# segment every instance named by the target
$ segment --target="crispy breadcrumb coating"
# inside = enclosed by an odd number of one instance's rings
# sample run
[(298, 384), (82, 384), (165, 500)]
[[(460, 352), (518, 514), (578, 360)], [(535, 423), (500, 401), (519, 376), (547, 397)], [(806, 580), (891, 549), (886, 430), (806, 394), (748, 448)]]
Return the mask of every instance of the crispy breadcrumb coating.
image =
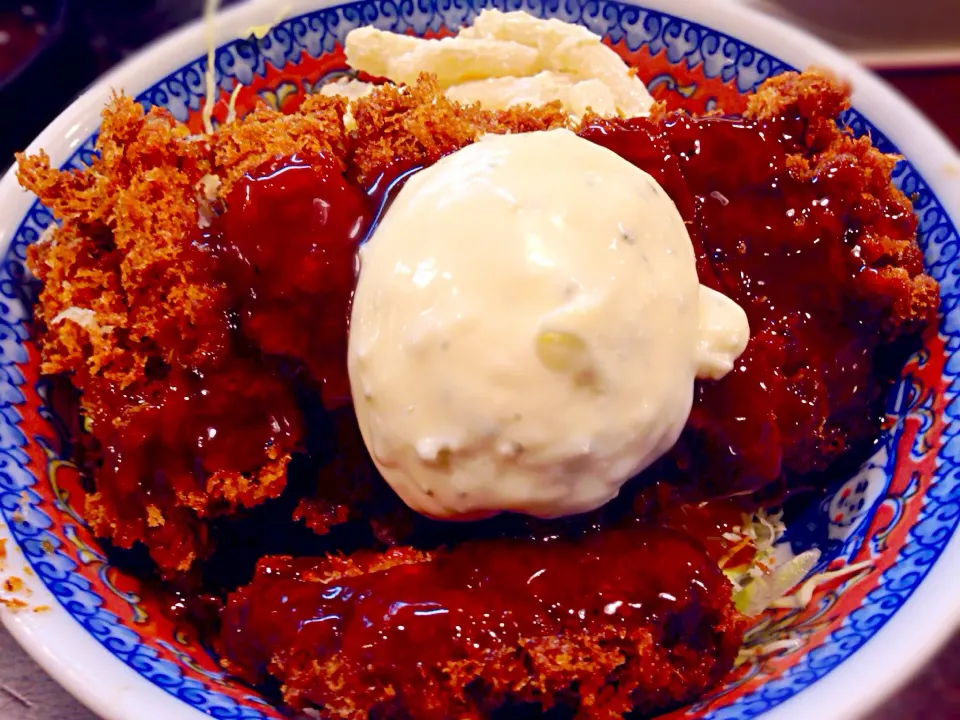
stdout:
[(343, 120), (347, 107), (343, 98), (314, 95), (306, 99), (295, 114), (286, 115), (262, 105), (256, 108), (238, 122), (228, 125), (215, 134), (212, 142), (214, 155), (213, 161), (221, 184), (218, 190), (221, 198), (225, 198), (235, 182), (247, 172), (278, 156), (289, 156), (299, 153), (315, 156), (322, 153), (344, 162), (347, 154), (347, 140)]
[(356, 102), (351, 110), (357, 127), (352, 138), (351, 173), (365, 186), (394, 166), (406, 168), (431, 164), (443, 156), (475, 141), (480, 135), (531, 132), (569, 126), (570, 120), (557, 103), (538, 108), (524, 107), (500, 111), (481, 110), (478, 104), (464, 107), (447, 99), (434, 78), (423, 74), (415, 86), (402, 88), (386, 85), (378, 89), (371, 95)]
[[(62, 225), (28, 250), (28, 267), (44, 285), (34, 316), (42, 327), (43, 373), (73, 372), (81, 389), (89, 377), (101, 378), (120, 388), (144, 382), (147, 363), (152, 358), (190, 363), (201, 357), (222, 354), (227, 332), (217, 288), (208, 282), (203, 256), (185, 241), (198, 225), (197, 185), (211, 170), (209, 145), (205, 140), (194, 138), (165, 111), (156, 108), (146, 115), (141, 106), (125, 96), (117, 96), (105, 110), (97, 147), (99, 156), (88, 170), (63, 172), (50, 167), (47, 155), (18, 156), (20, 184), (38, 196)], [(83, 322), (78, 322), (76, 311), (86, 313)]]
[[(729, 584), (697, 546), (670, 533), (625, 530), (590, 540), (592, 551), (605, 556), (603, 578), (565, 577), (550, 559), (532, 578), (519, 556), (543, 541), (526, 541), (517, 546), (513, 557), (502, 541), (468, 544), (426, 554), (408, 547), (325, 559), (263, 558), (253, 582), (232, 595), (224, 612), (220, 646), (224, 667), (253, 683), (261, 682), (267, 672), (282, 681), (284, 701), (294, 708), (317, 707), (328, 718), (484, 718), (505, 707), (566, 707), (582, 718), (618, 718), (631, 711), (656, 712), (699, 696), (728, 671), (742, 640), (743, 622), (731, 604)], [(666, 553), (668, 561), (680, 561), (697, 580), (693, 584), (645, 566), (636, 568), (640, 580), (626, 578), (624, 589), (612, 579), (630, 563), (612, 556), (615, 548), (641, 563), (648, 553)], [(627, 598), (670, 592), (669, 608), (618, 614), (621, 603), (608, 603), (622, 591)], [(510, 640), (475, 643), (488, 625)], [(568, 620), (565, 604), (569, 598), (581, 609), (579, 619)], [(528, 597), (503, 597), (500, 582)], [(558, 547), (553, 558), (567, 557), (570, 548)], [(363, 643), (376, 637), (386, 646), (377, 648)], [(416, 642), (440, 644), (440, 653)], [(421, 606), (422, 614), (397, 615)], [(279, 601), (287, 612), (275, 612)]]

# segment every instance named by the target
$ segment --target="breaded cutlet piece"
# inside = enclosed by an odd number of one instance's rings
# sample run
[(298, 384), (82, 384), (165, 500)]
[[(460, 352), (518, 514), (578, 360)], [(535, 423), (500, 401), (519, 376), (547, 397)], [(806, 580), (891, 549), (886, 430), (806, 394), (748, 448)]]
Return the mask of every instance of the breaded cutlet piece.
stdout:
[(859, 226), (858, 241), (864, 263), (877, 272), (876, 281), (869, 290), (879, 307), (885, 307), (882, 326), (886, 341), (919, 331), (936, 322), (939, 300), (939, 284), (924, 272), (923, 254), (917, 242), (917, 221), (910, 200), (892, 182), (892, 172), (900, 157), (882, 153), (867, 136), (856, 138), (836, 124), (839, 115), (850, 108), (850, 88), (827, 71), (808, 71), (801, 73), (785, 73), (767, 80), (749, 99), (745, 117), (763, 119), (795, 113), (806, 121), (805, 144), (807, 151), (792, 158), (792, 169), (798, 176), (811, 179), (841, 167), (855, 169), (862, 185), (861, 201), (855, 219)]
[[(43, 285), (35, 313), (44, 374), (67, 374), (83, 394), (82, 405), (92, 434), (102, 447), (110, 447), (118, 434), (141, 431), (127, 426), (139, 416), (138, 406), (163, 388), (168, 373), (191, 368), (216, 375), (233, 365), (226, 289), (218, 280), (207, 252), (196, 244), (211, 216), (224, 210), (224, 199), (240, 176), (279, 156), (324, 154), (367, 179), (395, 160), (428, 162), (488, 131), (513, 132), (563, 125), (566, 117), (554, 108), (493, 113), (458, 106), (443, 99), (433, 80), (425, 78), (402, 96), (395, 88), (383, 88), (354, 108), (364, 128), (349, 136), (342, 121), (347, 108), (342, 98), (316, 95), (306, 99), (295, 114), (285, 115), (263, 106), (208, 136), (193, 136), (166, 111), (155, 107), (148, 112), (127, 96), (116, 96), (105, 109), (94, 163), (82, 172), (51, 169), (47, 155), (19, 156), (19, 181), (53, 212), (59, 224), (28, 250), (27, 266)], [(205, 467), (198, 477), (176, 471), (159, 492), (152, 469), (140, 480), (148, 498), (138, 499), (128, 485), (116, 486), (103, 472), (95, 471), (96, 491), (87, 498), (87, 515), (94, 532), (125, 548), (143, 540), (164, 572), (180, 572), (210, 552), (206, 524), (214, 517), (276, 497), (283, 490), (291, 446), (266, 448), (260, 468)], [(304, 505), (304, 514), (316, 525), (325, 509), (318, 503)]]
[[(916, 238), (916, 221), (909, 200), (890, 180), (897, 158), (880, 152), (867, 137), (855, 138), (836, 123), (837, 116), (849, 107), (849, 88), (826, 73), (812, 71), (780, 75), (765, 82), (750, 99), (746, 117), (759, 120), (800, 117), (804, 130), (788, 160), (795, 177), (804, 185), (839, 168), (861, 187), (860, 199), (851, 216), (850, 233), (856, 233), (859, 257), (872, 272), (862, 272), (855, 287), (856, 296), (843, 301), (862, 306), (863, 314), (881, 319), (876, 327), (864, 327), (863, 333), (875, 333), (880, 346), (935, 324), (939, 302), (937, 282), (923, 272), (923, 257)], [(474, 133), (475, 121), (464, 110), (449, 107), (425, 81), (413, 94), (384, 88), (377, 109), (354, 110), (370, 139), (365, 145), (377, 148), (376, 157), (358, 150), (353, 165), (365, 177), (375, 177), (399, 157), (401, 167), (427, 161), (461, 146)], [(373, 487), (383, 485), (374, 468), (360, 440), (343, 423), (338, 425), (338, 436), (347, 450), (321, 471), (316, 494), (304, 500), (296, 516), (322, 535), (341, 523), (366, 523), (385, 541), (402, 538), (409, 524), (391, 502), (397, 500), (389, 490), (371, 494)], [(810, 427), (802, 427), (800, 440), (781, 436), (754, 438), (751, 442), (766, 455), (778, 458), (775, 466), (747, 482), (751, 489), (773, 483), (788, 483), (798, 476), (824, 469), (852, 448), (876, 435), (879, 429), (872, 403), (889, 378), (878, 378), (870, 394), (841, 398), (827, 398), (827, 406), (810, 408)], [(728, 489), (729, 440), (711, 429), (728, 419), (695, 410), (691, 423), (701, 427), (687, 432), (668, 461), (682, 465), (683, 483), (697, 485), (706, 496), (723, 495)], [(436, 133), (419, 140), (433, 113), (451, 113), (442, 124), (446, 134)], [(655, 107), (652, 128), (677, 119), (676, 112)], [(671, 153), (666, 145), (652, 163)], [(619, 121), (599, 121), (616, 128)], [(796, 301), (801, 307), (805, 299), (801, 292)], [(377, 127), (390, 128), (377, 136)]]
[(176, 368), (134, 395), (115, 392), (100, 380), (87, 386), (82, 398), (92, 438), (97, 443), (95, 463), (85, 469), (92, 471), (94, 489), (85, 499), (85, 517), (94, 534), (124, 549), (140, 542), (146, 546), (164, 578), (188, 571), (195, 561), (205, 559), (213, 550), (208, 526), (213, 519), (258, 505), (281, 494), (286, 485), (286, 468), (300, 435), (300, 413), (289, 387), (267, 367), (252, 366), (250, 362), (231, 357), (204, 375)]
[[(770, 156), (742, 154), (737, 165), (715, 177), (687, 177), (691, 190), (700, 200), (691, 233), (699, 249), (701, 278), (742, 304), (751, 320), (751, 340), (732, 373), (717, 383), (697, 383), (695, 403), (685, 432), (672, 453), (686, 486), (706, 497), (823, 482), (821, 475), (842, 458), (866, 447), (880, 434), (883, 398), (904, 359), (902, 338), (914, 337), (937, 322), (939, 286), (924, 270), (915, 214), (908, 198), (891, 181), (897, 157), (880, 152), (868, 137), (856, 138), (838, 123), (838, 116), (849, 107), (849, 88), (828, 74), (811, 72), (782, 74), (764, 83), (749, 101), (745, 117), (765, 126), (768, 139), (780, 137)], [(766, 219), (753, 225), (726, 224), (717, 195), (732, 207), (752, 208), (753, 216)]]
[(217, 210), (235, 180), (269, 158), (301, 152), (322, 152), (343, 158), (342, 99), (321, 97), (304, 104), (303, 113), (288, 117), (263, 106), (210, 137), (193, 136), (165, 110), (153, 107), (147, 114), (134, 100), (121, 94), (106, 107), (96, 147), (100, 156), (82, 172), (51, 169), (47, 155), (18, 156), (18, 177), (24, 188), (34, 193), (62, 224), (28, 250), (28, 266), (43, 284), (35, 318), (42, 324), (43, 373), (72, 372), (81, 388), (87, 374), (104, 379), (121, 389), (148, 381), (144, 369), (150, 360), (195, 367), (214, 363), (228, 351), (227, 305), (222, 286), (211, 271), (208, 257), (194, 247), (210, 213)]
[[(124, 433), (138, 431), (129, 424), (145, 397), (154, 396), (164, 381), (152, 380), (149, 373), (182, 363), (220, 363), (227, 353), (228, 333), (221, 289), (210, 279), (206, 257), (186, 240), (198, 227), (203, 179), (212, 171), (210, 147), (204, 139), (193, 137), (164, 110), (154, 109), (145, 114), (141, 106), (125, 96), (116, 96), (105, 110), (97, 147), (99, 155), (87, 170), (64, 172), (51, 168), (45, 154), (18, 158), (20, 184), (36, 193), (60, 223), (28, 250), (27, 265), (43, 286), (35, 311), (41, 353), (42, 373), (67, 375), (82, 393), (81, 404), (98, 451), (105, 448), (105, 462), (111, 462), (110, 449)], [(126, 548), (142, 540), (164, 572), (182, 571), (209, 551), (207, 526), (187, 499), (160, 489), (156, 475), (164, 470), (157, 466), (133, 485), (98, 476), (95, 491), (86, 498), (85, 516), (95, 534)]]
[(27, 266), (44, 285), (34, 314), (41, 327), (42, 371), (47, 374), (70, 372), (82, 390), (88, 376), (101, 378), (121, 389), (144, 381), (148, 361), (153, 357), (167, 363), (223, 354), (227, 330), (217, 286), (210, 281), (204, 258), (184, 240), (196, 230), (200, 216), (197, 198), (201, 180), (212, 171), (210, 149), (206, 140), (195, 138), (167, 112), (156, 108), (145, 114), (141, 106), (126, 96), (116, 96), (104, 111), (97, 149), (100, 155), (83, 171), (61, 171), (50, 167), (47, 155), (18, 156), (18, 177), (22, 186), (35, 194), (61, 224), (28, 250)]
[(321, 559), (276, 557), (262, 559), (253, 581), (231, 595), (224, 611), (218, 647), (224, 668), (254, 684), (271, 675), (282, 683), (284, 701), (295, 709), (315, 708), (322, 718), (415, 718), (425, 720), (486, 717), (509, 707), (567, 708), (581, 718), (619, 718), (628, 712), (654, 713), (696, 699), (730, 670), (742, 642), (743, 621), (732, 604), (730, 584), (697, 544), (672, 531), (635, 528), (607, 531), (577, 541), (505, 540), (476, 541), (426, 554), (410, 548)]
[[(278, 148), (292, 152), (315, 147), (330, 149), (327, 140), (340, 122), (340, 102), (326, 100), (327, 112), (304, 117), (285, 132), (278, 125), (279, 114), (263, 108), (222, 136), (195, 137), (164, 110), (153, 108), (147, 113), (132, 99), (118, 95), (105, 110), (97, 147), (100, 155), (86, 171), (52, 170), (45, 154), (19, 158), (19, 180), (35, 193), (60, 222), (28, 251), (27, 265), (43, 285), (36, 312), (44, 374), (67, 374), (83, 395), (81, 401), (89, 429), (107, 464), (115, 460), (115, 446), (139, 445), (156, 453), (149, 462), (134, 457), (129, 446), (121, 458), (128, 468), (135, 462), (143, 470), (137, 481), (95, 468), (95, 491), (86, 498), (86, 516), (94, 532), (126, 549), (141, 540), (165, 575), (183, 571), (210, 552), (207, 526), (212, 518), (277, 497), (286, 485), (286, 467), (298, 438), (274, 437), (257, 459), (239, 464), (232, 458), (183, 459), (184, 451), (152, 417), (167, 401), (164, 393), (170, 377), (189, 367), (216, 378), (228, 377), (239, 368), (230, 342), (227, 294), (211, 269), (209, 254), (195, 244), (224, 186)], [(282, 406), (287, 388), (244, 381), (235, 401), (256, 405)], [(206, 419), (211, 426), (234, 433), (241, 445), (259, 420), (249, 417), (249, 426), (236, 425), (237, 411), (229, 407)], [(275, 148), (265, 147), (262, 141), (269, 135)]]

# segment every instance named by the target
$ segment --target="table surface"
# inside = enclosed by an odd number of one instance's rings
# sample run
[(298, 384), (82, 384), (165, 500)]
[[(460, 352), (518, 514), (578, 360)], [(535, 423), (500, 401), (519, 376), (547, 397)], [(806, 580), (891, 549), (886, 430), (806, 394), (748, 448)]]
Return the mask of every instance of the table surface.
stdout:
[[(61, 88), (63, 105), (92, 78), (157, 35), (197, 15), (203, 0), (87, 0), (71, 19), (80, 26), (86, 40), (88, 77), (77, 78), (75, 87)], [(0, 629), (0, 720), (97, 720), (94, 716), (46, 676), (23, 652), (6, 632)], [(943, 720), (960, 717), (960, 637), (959, 633), (937, 656), (929, 666), (871, 716), (869, 720)], [(943, 101), (945, 97), (960, 98), (960, 68), (913, 71), (900, 70), (883, 75), (916, 103), (956, 144), (960, 145), (960, 116), (954, 103)], [(18, 116), (32, 138), (52, 118)], [(0, 138), (0, 166), (4, 165), (10, 151), (3, 142), (14, 143), (16, 138)]]

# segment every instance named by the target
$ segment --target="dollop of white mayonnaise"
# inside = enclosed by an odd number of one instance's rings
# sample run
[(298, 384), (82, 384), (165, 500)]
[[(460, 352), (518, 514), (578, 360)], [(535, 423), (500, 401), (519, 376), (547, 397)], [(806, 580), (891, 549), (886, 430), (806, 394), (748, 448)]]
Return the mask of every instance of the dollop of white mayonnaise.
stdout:
[(690, 415), (695, 377), (721, 378), (745, 348), (749, 333), (745, 312), (733, 301), (699, 284), (691, 241), (676, 206), (653, 178), (610, 151), (562, 129), (535, 133), (486, 137), (410, 177), (360, 254), (360, 273), (352, 313), (349, 347), (349, 370), (357, 417), (367, 447), (384, 478), (410, 507), (432, 517), (470, 519), (506, 510), (548, 517), (591, 511), (615, 497), (623, 483), (672, 448)]

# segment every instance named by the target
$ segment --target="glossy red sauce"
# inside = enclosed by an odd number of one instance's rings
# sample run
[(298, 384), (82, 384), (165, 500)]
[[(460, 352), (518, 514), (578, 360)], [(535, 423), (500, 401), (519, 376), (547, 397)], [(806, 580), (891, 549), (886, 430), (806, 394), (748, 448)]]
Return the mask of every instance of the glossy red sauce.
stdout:
[(233, 595), (223, 615), (222, 654), (236, 665), (246, 669), (254, 681), (262, 676), (270, 658), (310, 657), (321, 663), (336, 654), (341, 664), (366, 670), (371, 682), (403, 684), (419, 676), (418, 666), (489, 657), (492, 651), (517, 646), (521, 639), (552, 637), (575, 631), (594, 631), (611, 625), (625, 630), (647, 627), (661, 647), (690, 642), (715, 606), (729, 589), (720, 571), (697, 543), (672, 530), (635, 528), (594, 533), (574, 541), (495, 540), (463, 543), (440, 553), (436, 559), (348, 577), (332, 572), (330, 560), (270, 558), (261, 561), (255, 581)]
[(43, 42), (47, 31), (46, 25), (37, 19), (27, 16), (22, 9), (18, 12), (5, 7), (0, 13), (0, 79), (5, 80), (23, 68), (24, 64), (36, 51)]
[[(343, 179), (341, 166), (324, 156), (275, 158), (247, 174), (234, 185), (226, 201), (230, 211), (219, 215), (193, 246), (192, 266), (227, 288), (223, 327), (227, 327), (226, 355), (205, 360), (201, 368), (158, 366), (147, 371), (163, 381), (151, 383), (138, 395), (125, 390), (99, 399), (104, 416), (93, 424), (102, 462), (96, 485), (120, 520), (140, 518), (150, 505), (163, 509), (187, 504), (201, 515), (207, 514), (207, 481), (214, 473), (255, 475), (264, 464), (300, 448), (305, 429), (296, 397), (297, 385), (306, 381), (320, 390), (327, 407), (350, 401), (346, 364), (348, 311), (355, 281), (354, 260), (357, 246), (369, 222), (371, 202), (363, 191)], [(281, 482), (272, 489), (252, 487), (249, 497), (229, 492), (235, 502), (257, 504), (283, 489)], [(111, 392), (108, 388), (90, 387), (86, 393)]]
[(753, 499), (741, 497), (712, 500), (708, 502), (688, 502), (683, 500), (683, 493), (674, 486), (662, 481), (645, 484), (631, 497), (631, 511), (628, 515), (632, 521), (646, 525), (659, 525), (677, 531), (697, 541), (716, 563), (727, 558), (734, 543), (731, 538), (745, 522), (745, 516), (750, 516), (757, 510), (757, 504)]
[[(787, 164), (787, 155), (804, 152), (798, 140), (805, 128), (795, 119), (754, 122), (717, 117), (693, 119), (681, 115), (659, 125), (643, 119), (613, 123), (601, 122), (584, 130), (582, 136), (609, 148), (654, 176), (672, 197), (686, 220), (696, 249), (700, 281), (728, 295), (745, 309), (751, 325), (751, 341), (730, 375), (718, 382), (699, 383), (688, 429), (673, 455), (676, 463), (706, 496), (730, 495), (759, 489), (778, 479), (784, 471), (799, 474), (821, 469), (836, 457), (829, 450), (842, 446), (846, 435), (880, 420), (865, 411), (877, 392), (872, 360), (880, 335), (880, 318), (863, 311), (872, 284), (876, 272), (866, 266), (862, 256), (867, 242), (856, 229), (863, 225), (905, 224), (909, 233), (914, 220), (899, 207), (868, 207), (862, 202), (863, 176), (855, 157), (839, 157), (812, 178), (801, 176)], [(849, 407), (863, 417), (835, 417), (828, 423), (830, 412)]]
[(238, 310), (242, 332), (266, 354), (288, 357), (304, 364), (312, 380), (320, 384), (327, 406), (349, 403), (350, 395), (346, 367), (348, 314), (355, 283), (355, 252), (369, 224), (371, 202), (359, 188), (347, 183), (337, 162), (323, 156), (276, 158), (246, 175), (234, 186), (226, 200), (228, 210), (215, 226), (212, 243), (220, 260), (218, 274), (232, 294), (234, 307)]
[(264, 463), (266, 452), (273, 446), (288, 448), (295, 444), (301, 433), (299, 412), (294, 397), (282, 381), (258, 363), (234, 359), (228, 366), (209, 372), (174, 370), (156, 392), (135, 397), (102, 398), (109, 408), (114, 401), (127, 409), (110, 411), (125, 421), (116, 429), (108, 422), (94, 423), (95, 433), (101, 445), (102, 466), (99, 471), (98, 487), (107, 488), (120, 499), (118, 511), (142, 512), (144, 503), (164, 504), (162, 499), (192, 492), (203, 492), (203, 482), (213, 471), (253, 473)]

